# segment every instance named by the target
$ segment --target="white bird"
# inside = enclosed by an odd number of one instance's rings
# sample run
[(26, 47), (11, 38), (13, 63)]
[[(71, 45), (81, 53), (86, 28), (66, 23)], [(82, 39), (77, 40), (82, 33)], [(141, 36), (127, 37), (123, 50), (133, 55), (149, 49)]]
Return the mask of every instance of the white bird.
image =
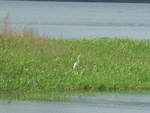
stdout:
[(80, 61), (80, 55), (78, 55), (77, 60), (74, 64), (73, 66), (73, 70), (75, 70), (75, 69), (79, 63)]

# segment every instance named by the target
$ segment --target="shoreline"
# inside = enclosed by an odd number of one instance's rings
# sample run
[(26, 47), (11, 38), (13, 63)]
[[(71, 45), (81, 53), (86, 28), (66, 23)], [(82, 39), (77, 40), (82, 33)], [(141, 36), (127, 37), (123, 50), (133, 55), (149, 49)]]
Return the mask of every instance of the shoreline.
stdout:
[(147, 3), (146, 4), (148, 3), (149, 5), (150, 1), (135, 0), (130, 1), (132, 0), (121, 0), (123, 1), (119, 0), (111, 0), (113, 1), (109, 0), (7, 0), (10, 1), (32, 1), (37, 2), (35, 1), (39, 2), (42, 1), (42, 2), (46, 1), (45, 2), (51, 1), (49, 2), (82, 2), (89, 3), (87, 2), (92, 3), (97, 3), (95, 2), (100, 3), (145, 3), (143, 4)]

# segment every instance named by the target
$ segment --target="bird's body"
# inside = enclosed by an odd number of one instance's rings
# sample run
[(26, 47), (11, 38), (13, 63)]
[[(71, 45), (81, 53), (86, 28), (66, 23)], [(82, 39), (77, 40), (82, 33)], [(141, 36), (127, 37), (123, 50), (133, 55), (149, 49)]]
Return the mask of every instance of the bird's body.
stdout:
[(73, 70), (76, 68), (79, 63), (80, 62), (75, 62), (73, 66)]
[(79, 57), (80, 59), (80, 54), (77, 58), (77, 60), (74, 64), (73, 66), (73, 70), (75, 70), (75, 69), (79, 63), (80, 61)]

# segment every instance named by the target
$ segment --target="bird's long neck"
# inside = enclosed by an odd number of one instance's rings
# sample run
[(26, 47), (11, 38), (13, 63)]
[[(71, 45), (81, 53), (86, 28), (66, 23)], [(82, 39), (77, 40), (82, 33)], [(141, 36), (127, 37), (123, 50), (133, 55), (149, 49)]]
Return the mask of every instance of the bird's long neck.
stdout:
[(78, 56), (77, 61), (79, 64), (79, 58)]
[(78, 64), (79, 63), (79, 59), (77, 59)]

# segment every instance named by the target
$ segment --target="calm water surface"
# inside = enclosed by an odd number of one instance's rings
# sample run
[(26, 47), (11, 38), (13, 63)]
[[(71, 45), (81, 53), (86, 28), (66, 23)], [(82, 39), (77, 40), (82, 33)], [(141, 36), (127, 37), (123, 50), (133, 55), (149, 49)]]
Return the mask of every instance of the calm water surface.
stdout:
[(56, 38), (82, 38), (102, 37), (106, 36), (111, 37), (126, 37), (142, 39), (150, 39), (150, 4), (134, 3), (95, 3), (73, 2), (43, 2), (21, 1), (0, 1), (0, 18), (4, 16), (8, 11), (11, 15), (11, 23), (18, 29), (25, 27), (25, 26), (37, 28), (40, 34), (44, 34)]
[(92, 96), (85, 96), (78, 98), (80, 97), (74, 96), (70, 97), (70, 98), (71, 99), (66, 102), (33, 102), (23, 101), (25, 102), (17, 101), (8, 102), (6, 101), (0, 101), (0, 113), (149, 113), (150, 109), (150, 95), (141, 95), (117, 94), (119, 95), (113, 94), (100, 94), (102, 95)]

